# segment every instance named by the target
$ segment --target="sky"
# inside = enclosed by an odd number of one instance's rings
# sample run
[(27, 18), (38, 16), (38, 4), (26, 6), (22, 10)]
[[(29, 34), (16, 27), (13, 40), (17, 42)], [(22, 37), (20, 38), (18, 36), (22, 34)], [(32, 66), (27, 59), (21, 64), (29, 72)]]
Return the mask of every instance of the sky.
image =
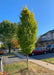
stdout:
[(38, 37), (43, 34), (50, 30), (54, 29), (54, 0), (0, 0), (0, 22), (2, 22), (4, 20), (8, 20), (13, 23), (16, 22), (18, 23), (20, 21), (19, 18), (21, 11), (22, 8), (26, 5), (27, 5), (28, 9), (32, 12), (34, 13), (34, 18), (35, 16), (36, 21), (38, 21), (38, 31), (37, 35)]

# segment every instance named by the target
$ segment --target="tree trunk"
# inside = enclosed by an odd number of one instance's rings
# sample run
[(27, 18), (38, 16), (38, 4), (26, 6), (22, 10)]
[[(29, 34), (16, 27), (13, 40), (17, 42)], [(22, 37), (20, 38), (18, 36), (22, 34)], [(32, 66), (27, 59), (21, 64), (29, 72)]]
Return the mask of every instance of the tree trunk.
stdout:
[(9, 54), (11, 51), (11, 47), (9, 47)]
[(8, 43), (9, 53), (11, 52), (11, 43)]
[(28, 69), (28, 53), (27, 55), (27, 71)]

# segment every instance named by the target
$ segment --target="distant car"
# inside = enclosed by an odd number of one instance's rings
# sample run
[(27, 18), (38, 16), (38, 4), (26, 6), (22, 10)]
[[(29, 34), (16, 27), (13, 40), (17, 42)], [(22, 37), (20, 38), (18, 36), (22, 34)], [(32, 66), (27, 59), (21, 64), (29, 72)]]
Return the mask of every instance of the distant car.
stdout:
[(48, 45), (46, 49), (49, 51), (47, 52), (54, 52), (54, 44), (50, 45)]
[(0, 54), (3, 54), (3, 51), (0, 47)]
[(46, 54), (48, 51), (41, 48), (35, 48), (32, 52), (31, 56), (32, 55), (39, 54), (44, 54), (42, 53)]

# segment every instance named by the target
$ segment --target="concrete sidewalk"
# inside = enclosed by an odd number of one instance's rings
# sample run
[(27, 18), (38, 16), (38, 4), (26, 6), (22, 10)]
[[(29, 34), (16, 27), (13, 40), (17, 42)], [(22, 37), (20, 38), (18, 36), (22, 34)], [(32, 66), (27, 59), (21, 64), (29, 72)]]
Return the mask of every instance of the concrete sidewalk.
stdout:
[[(29, 57), (29, 61), (31, 61), (32, 62), (45, 68), (49, 68), (47, 69), (54, 71), (54, 65), (43, 61), (34, 59)], [(14, 54), (17, 56), (22, 57), (20, 58), (26, 59), (26, 56), (23, 55), (15, 52)]]

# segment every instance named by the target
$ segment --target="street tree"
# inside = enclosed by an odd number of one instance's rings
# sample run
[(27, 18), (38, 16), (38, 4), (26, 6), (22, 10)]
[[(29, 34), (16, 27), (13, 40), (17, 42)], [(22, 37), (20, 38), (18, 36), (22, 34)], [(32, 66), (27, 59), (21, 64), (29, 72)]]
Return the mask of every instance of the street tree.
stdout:
[(23, 53), (27, 55), (27, 70), (28, 68), (28, 54), (31, 54), (34, 48), (35, 48), (35, 44), (37, 39), (37, 25), (36, 21), (34, 17), (34, 13), (29, 11), (27, 7), (26, 5), (25, 8), (23, 8), (21, 13), (19, 25), (18, 23), (18, 34), (17, 32), (18, 36), (19, 43)]
[(2, 35), (2, 39), (3, 43), (7, 45), (9, 49), (9, 54), (11, 50), (12, 39), (16, 36), (17, 36), (16, 32), (17, 28), (17, 23), (14, 23), (14, 24), (7, 20), (4, 20), (4, 21), (0, 23), (0, 35)]

